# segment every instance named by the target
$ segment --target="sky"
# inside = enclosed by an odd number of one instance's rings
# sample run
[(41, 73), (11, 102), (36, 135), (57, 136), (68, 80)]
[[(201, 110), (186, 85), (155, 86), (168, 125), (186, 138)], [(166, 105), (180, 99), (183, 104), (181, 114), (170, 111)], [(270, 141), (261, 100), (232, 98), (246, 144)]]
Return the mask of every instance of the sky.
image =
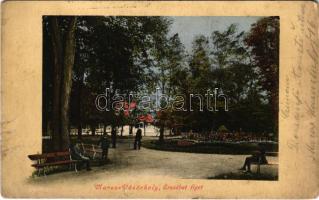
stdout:
[(206, 16), (200, 17), (202, 16), (181, 17), (171, 17), (173, 20), (169, 34), (173, 35), (177, 32), (187, 51), (191, 53), (192, 43), (195, 36), (201, 34), (210, 37), (212, 32), (217, 30), (220, 31), (224, 31), (229, 25), (233, 24), (237, 24), (239, 32), (244, 31), (249, 31), (251, 24), (255, 23), (259, 19), (263, 17), (226, 17)]

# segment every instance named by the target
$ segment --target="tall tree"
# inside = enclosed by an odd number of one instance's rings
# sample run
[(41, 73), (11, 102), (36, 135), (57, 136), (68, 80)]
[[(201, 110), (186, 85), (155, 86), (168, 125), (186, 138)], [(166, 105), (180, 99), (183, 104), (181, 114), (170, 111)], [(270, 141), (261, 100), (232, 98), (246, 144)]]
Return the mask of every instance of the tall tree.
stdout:
[[(116, 115), (112, 110), (107, 112), (97, 112), (93, 101), (88, 100), (88, 97), (95, 96), (98, 94), (105, 93), (106, 88), (111, 88), (108, 92), (108, 96), (112, 96), (118, 94), (123, 94), (128, 97), (129, 92), (138, 92), (153, 80), (152, 66), (154, 66), (154, 59), (151, 52), (156, 50), (156, 43), (164, 37), (167, 32), (168, 22), (166, 18), (160, 17), (79, 17), (78, 21), (77, 36), (76, 40), (77, 44), (76, 60), (73, 79), (75, 84), (73, 88), (72, 102), (72, 122), (76, 124), (80, 128), (82, 123), (90, 123), (92, 127), (101, 123), (105, 125), (113, 125), (119, 121), (123, 121), (120, 115)], [(86, 97), (80, 94), (86, 93)], [(77, 91), (82, 89), (86, 91)], [(111, 105), (112, 101), (107, 103)], [(82, 116), (81, 113), (87, 113)], [(125, 120), (126, 123), (131, 120)], [(83, 103), (85, 101), (90, 103)]]
[(60, 100), (62, 72), (62, 59), (63, 55), (62, 42), (61, 35), (60, 31), (57, 17), (52, 17), (50, 18), (52, 29), (52, 34), (51, 38), (52, 38), (53, 60), (53, 68), (54, 66), (53, 74), (54, 78), (53, 79), (53, 97), (52, 122), (52, 136), (53, 150), (60, 150), (61, 148), (61, 135), (60, 106)]
[[(60, 150), (67, 149), (69, 146), (69, 102), (71, 92), (72, 82), (72, 70), (74, 62), (75, 48), (75, 39), (76, 17), (71, 17), (67, 19), (63, 20), (59, 23), (58, 17), (50, 17), (52, 28), (52, 40), (54, 68), (54, 81), (53, 86), (54, 90), (53, 99), (53, 110), (52, 115), (53, 123), (53, 131), (52, 135), (53, 141), (53, 150)], [(63, 30), (62, 25), (67, 26), (67, 29)]]
[[(153, 74), (155, 74), (155, 84), (159, 88), (161, 93), (167, 97), (167, 100), (171, 100), (176, 93), (178, 89), (177, 81), (176, 77), (180, 71), (185, 68), (185, 55), (186, 57), (185, 49), (181, 42), (178, 34), (175, 34), (169, 38), (166, 32), (157, 44), (157, 48), (155, 49), (154, 54), (156, 65), (157, 72)], [(159, 116), (157, 117), (158, 121), (157, 125), (158, 125), (160, 129), (159, 139), (160, 143), (164, 141), (164, 134), (165, 126), (169, 126), (170, 130), (173, 124), (172, 121), (172, 109), (168, 108), (161, 111)], [(159, 102), (161, 108), (168, 106), (166, 101)]]
[[(189, 65), (191, 73), (191, 78), (189, 79), (190, 85), (190, 93), (196, 94), (200, 94), (202, 96), (194, 96), (189, 98), (188, 101), (191, 104), (187, 107), (193, 109), (188, 113), (188, 117), (186, 119), (186, 124), (190, 124), (191, 128), (197, 131), (201, 131), (208, 128), (210, 123), (207, 123), (207, 119), (212, 117), (207, 115), (209, 112), (204, 104), (205, 104), (204, 100), (206, 91), (211, 87), (213, 81), (212, 76), (211, 61), (209, 55), (209, 42), (208, 38), (202, 35), (199, 35), (194, 38), (191, 57), (190, 55)], [(187, 93), (186, 97), (190, 96)]]
[(225, 31), (214, 31), (211, 36), (213, 49), (211, 51), (214, 75), (216, 81), (214, 85), (220, 89), (229, 96), (234, 103), (238, 103), (243, 96), (243, 92), (246, 88), (250, 78), (252, 74), (253, 68), (249, 63), (249, 53), (243, 41), (244, 39), (244, 32), (238, 32), (237, 26), (235, 24), (231, 24)]
[(271, 105), (273, 116), (272, 118), (275, 125), (274, 130), (277, 134), (278, 122), (278, 101), (279, 79), (279, 17), (266, 17), (261, 19), (252, 25), (250, 32), (245, 40), (246, 44), (252, 49), (253, 60), (253, 64), (257, 67), (259, 71), (260, 79), (262, 86), (267, 92), (268, 98)]

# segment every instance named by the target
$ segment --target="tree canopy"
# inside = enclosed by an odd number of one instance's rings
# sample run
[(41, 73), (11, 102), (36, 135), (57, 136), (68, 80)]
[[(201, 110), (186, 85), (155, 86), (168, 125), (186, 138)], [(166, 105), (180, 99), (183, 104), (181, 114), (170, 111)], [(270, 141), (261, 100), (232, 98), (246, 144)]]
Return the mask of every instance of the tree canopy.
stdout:
[[(240, 32), (234, 23), (222, 31), (213, 31), (210, 36), (199, 35), (194, 38), (191, 51), (187, 51), (182, 43), (178, 33), (174, 34), (169, 33), (173, 19), (166, 17), (98, 16), (64, 17), (44, 16), (43, 21), (43, 131), (66, 138), (67, 130), (72, 126), (78, 128), (80, 138), (82, 131), (82, 127), (88, 125), (94, 129), (99, 124), (115, 126), (126, 125), (133, 126), (138, 120), (140, 115), (152, 114), (156, 119), (161, 130), (160, 139), (163, 140), (163, 132), (165, 127), (172, 128), (176, 124), (183, 124), (184, 128), (207, 132), (211, 130), (216, 130), (220, 127), (227, 127), (228, 131), (277, 132), (279, 51), (279, 19), (275, 17), (265, 17), (253, 24), (248, 32)], [(122, 94), (126, 95), (123, 101), (128, 102), (129, 93), (145, 93), (153, 95), (157, 88), (171, 100), (182, 95), (185, 99), (185, 108), (193, 107), (193, 112), (169, 108), (158, 113), (151, 109), (147, 110), (140, 110), (136, 108), (130, 119), (125, 115), (125, 111), (117, 112), (113, 111), (103, 112), (96, 109), (95, 99), (98, 94), (105, 93), (108, 87), (111, 96)], [(205, 94), (207, 90), (216, 91), (218, 97), (217, 108), (213, 111), (206, 107), (201, 110), (201, 102), (197, 97), (190, 98), (191, 93), (199, 93), (206, 99)], [(224, 100), (223, 95), (228, 97), (229, 110), (224, 110)], [(59, 128), (56, 121), (61, 115), (63, 126)], [(56, 108), (65, 104), (63, 110)], [(193, 105), (188, 105), (191, 100)]]

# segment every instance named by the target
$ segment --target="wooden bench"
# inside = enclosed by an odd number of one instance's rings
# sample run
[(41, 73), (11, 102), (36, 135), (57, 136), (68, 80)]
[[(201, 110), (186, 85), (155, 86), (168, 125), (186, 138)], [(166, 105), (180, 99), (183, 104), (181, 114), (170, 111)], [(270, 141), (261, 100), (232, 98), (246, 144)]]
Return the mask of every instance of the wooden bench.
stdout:
[(77, 173), (77, 168), (76, 164), (79, 162), (83, 162), (79, 160), (72, 160), (71, 155), (69, 150), (66, 151), (40, 154), (38, 154), (28, 155), (29, 159), (33, 161), (35, 161), (36, 162), (30, 166), (37, 168), (37, 175), (40, 176), (40, 172), (42, 169), (44, 177), (46, 175), (45, 173), (45, 169), (49, 167), (54, 166), (69, 165), (69, 166), (71, 170), (72, 164), (74, 164), (74, 168)]
[(258, 162), (251, 162), (251, 165), (257, 165), (257, 174), (260, 174), (260, 166), (263, 165), (277, 165), (275, 163), (271, 163), (267, 162), (268, 163), (263, 163), (261, 162), (261, 158), (259, 158)]
[(102, 152), (103, 152), (101, 148), (99, 146), (91, 144), (87, 144), (81, 143), (78, 145), (80, 146), (83, 153), (87, 155), (90, 155), (91, 156), (93, 160), (97, 158), (97, 154), (98, 155), (101, 157)]

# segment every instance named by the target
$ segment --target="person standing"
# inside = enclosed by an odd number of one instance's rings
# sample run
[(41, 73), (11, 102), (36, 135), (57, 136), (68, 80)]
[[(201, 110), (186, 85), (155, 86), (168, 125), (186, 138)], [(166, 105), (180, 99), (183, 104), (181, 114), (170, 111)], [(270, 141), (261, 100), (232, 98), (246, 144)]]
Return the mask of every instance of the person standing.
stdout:
[(141, 146), (142, 132), (142, 131), (139, 127), (136, 133), (134, 144), (134, 149), (138, 149), (139, 150)]
[(112, 144), (112, 148), (116, 148), (116, 130), (113, 126), (111, 133)]
[(98, 143), (101, 146), (102, 152), (101, 160), (104, 161), (107, 159), (108, 153), (109, 143), (106, 132), (105, 132), (100, 139)]

